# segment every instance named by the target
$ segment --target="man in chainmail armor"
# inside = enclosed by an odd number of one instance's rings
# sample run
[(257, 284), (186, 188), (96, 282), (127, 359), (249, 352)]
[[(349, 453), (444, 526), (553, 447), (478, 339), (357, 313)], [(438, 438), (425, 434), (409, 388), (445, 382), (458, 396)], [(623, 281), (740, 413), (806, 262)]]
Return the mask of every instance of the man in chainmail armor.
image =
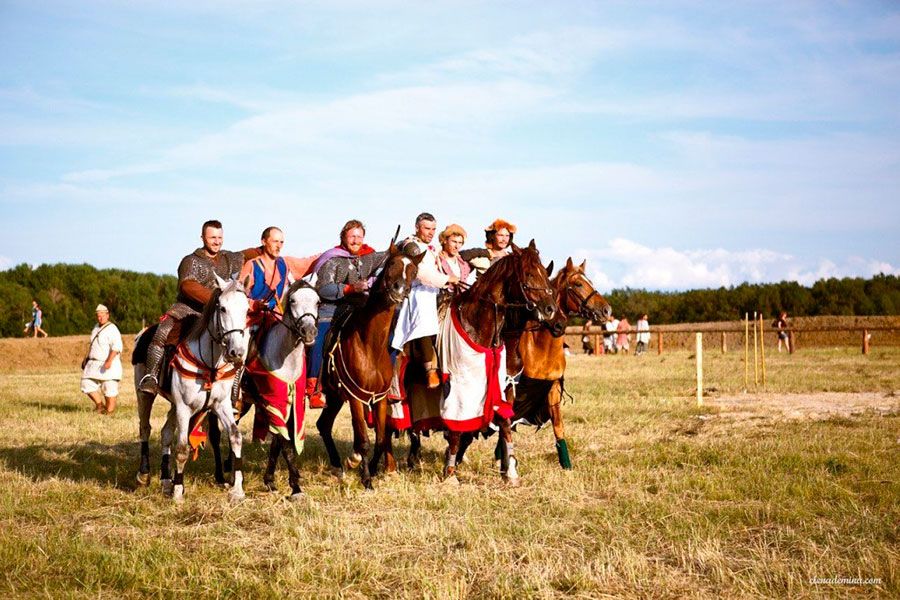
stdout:
[[(146, 363), (146, 374), (139, 384), (139, 390), (156, 395), (159, 391), (160, 368), (164, 357), (166, 344), (176, 344), (180, 333), (182, 320), (189, 316), (197, 316), (201, 314), (205, 305), (209, 301), (216, 286), (215, 274), (224, 279), (237, 277), (244, 263), (245, 253), (222, 250), (223, 238), (222, 224), (217, 220), (205, 221), (202, 227), (201, 238), (204, 245), (182, 259), (178, 268), (178, 293), (175, 302), (162, 318), (149, 346)], [(249, 249), (252, 258), (259, 253), (255, 249)]]
[(374, 282), (376, 270), (381, 267), (389, 251), (377, 252), (364, 242), (365, 228), (362, 222), (354, 219), (347, 222), (340, 231), (340, 244), (322, 254), (313, 267), (316, 277), (316, 288), (320, 297), (318, 329), (317, 339), (308, 357), (307, 393), (311, 408), (323, 408), (325, 404), (318, 381), (321, 371), (326, 336), (337, 313), (364, 299), (367, 292)]

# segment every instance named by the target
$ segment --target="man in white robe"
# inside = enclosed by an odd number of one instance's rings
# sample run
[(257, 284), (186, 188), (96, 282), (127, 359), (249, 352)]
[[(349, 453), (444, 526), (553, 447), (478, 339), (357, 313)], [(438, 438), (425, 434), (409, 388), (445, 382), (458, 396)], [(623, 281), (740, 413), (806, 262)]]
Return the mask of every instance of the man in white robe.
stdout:
[(421, 213), (416, 220), (416, 233), (401, 243), (401, 248), (409, 255), (427, 254), (418, 265), (418, 273), (409, 295), (400, 306), (391, 344), (392, 348), (400, 351), (409, 342), (420, 340), (419, 347), (426, 373), (428, 387), (433, 389), (440, 385), (440, 379), (437, 373), (433, 338), (440, 330), (437, 305), (438, 290), (459, 282), (458, 276), (441, 272), (439, 265), (439, 251), (432, 243), (436, 229), (436, 219), (429, 213)]

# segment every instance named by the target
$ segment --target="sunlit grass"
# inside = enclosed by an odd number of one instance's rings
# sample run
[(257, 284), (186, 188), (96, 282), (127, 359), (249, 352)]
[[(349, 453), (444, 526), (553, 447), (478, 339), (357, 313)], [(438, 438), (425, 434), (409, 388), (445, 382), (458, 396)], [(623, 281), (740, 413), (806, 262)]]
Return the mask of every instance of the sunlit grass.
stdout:
[[(295, 505), (263, 490), (261, 478), (265, 449), (247, 443), (247, 501), (234, 507), (212, 482), (210, 452), (188, 466), (186, 502), (179, 507), (161, 495), (156, 480), (147, 491), (133, 489), (137, 458), (137, 426), (130, 378), (124, 383), (120, 412), (110, 417), (97, 416), (78, 389), (78, 373), (70, 368), (0, 373), (0, 591), (5, 596), (142, 596), (455, 597), (797, 597), (859, 593), (898, 596), (900, 513), (900, 419), (894, 394), (900, 387), (900, 350), (876, 349), (867, 357), (845, 348), (768, 356), (768, 393), (871, 392), (895, 409), (815, 419), (773, 419), (762, 409), (746, 421), (717, 406), (716, 398), (744, 393), (742, 353), (705, 353), (706, 407), (694, 406), (694, 360), (688, 351), (636, 356), (572, 357), (565, 385), (575, 398), (563, 407), (575, 470), (559, 469), (551, 430), (520, 429), (515, 439), (524, 482), (521, 488), (504, 487), (495, 469), (491, 443), (476, 443), (463, 466), (459, 488), (440, 483), (442, 436), (425, 440), (424, 469), (376, 479), (376, 492), (364, 492), (353, 473), (343, 485), (328, 474), (323, 447), (311, 427), (301, 465), (307, 499)], [(810, 577), (881, 578), (878, 586), (813, 586)], [(158, 433), (166, 409), (161, 402), (154, 411), (153, 466), (157, 470)], [(350, 432), (346, 408), (340, 417), (337, 437), (345, 453)], [(749, 402), (755, 398), (751, 368)]]

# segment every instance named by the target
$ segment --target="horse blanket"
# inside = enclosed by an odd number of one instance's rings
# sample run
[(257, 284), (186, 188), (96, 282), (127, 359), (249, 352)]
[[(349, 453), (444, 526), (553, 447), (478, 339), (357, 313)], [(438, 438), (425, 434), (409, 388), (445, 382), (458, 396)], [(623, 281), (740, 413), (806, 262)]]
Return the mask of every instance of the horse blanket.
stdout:
[(407, 399), (392, 406), (391, 423), (401, 428), (409, 423), (418, 430), (447, 430), (463, 432), (480, 432), (490, 425), (495, 413), (505, 418), (513, 417), (513, 406), (506, 401), (503, 391), (507, 385), (505, 347), (490, 348), (476, 344), (464, 330), (459, 319), (458, 308), (452, 307), (446, 314), (441, 324), (437, 346), (439, 368), (443, 384), (440, 388), (429, 390), (424, 385), (412, 384), (407, 389)]
[(295, 381), (286, 381), (264, 367), (260, 359), (256, 357), (248, 363), (246, 373), (251, 376), (258, 391), (262, 406), (257, 406), (253, 429), (253, 441), (265, 441), (267, 434), (280, 435), (293, 444), (297, 454), (302, 452), (305, 436), (305, 426), (306, 406), (305, 402), (306, 376), (305, 365), (301, 376)]

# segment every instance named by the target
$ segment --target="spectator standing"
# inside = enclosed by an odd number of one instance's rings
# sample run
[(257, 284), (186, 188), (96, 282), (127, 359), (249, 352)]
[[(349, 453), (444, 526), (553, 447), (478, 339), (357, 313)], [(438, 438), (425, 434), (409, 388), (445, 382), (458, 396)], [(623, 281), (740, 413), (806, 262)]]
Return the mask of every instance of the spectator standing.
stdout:
[(595, 349), (590, 333), (590, 328), (592, 324), (592, 320), (587, 320), (583, 326), (582, 337), (582, 344), (584, 353), (588, 355), (595, 355)]
[(44, 337), (48, 337), (48, 333), (42, 329), (42, 311), (36, 300), (33, 301), (31, 328), (33, 332), (33, 337), (38, 338), (40, 333)]
[(604, 336), (603, 340), (604, 348), (606, 353), (617, 353), (616, 338), (615, 333), (619, 323), (618, 319), (613, 318), (604, 325), (607, 332)]
[(773, 327), (777, 329), (778, 352), (782, 352), (782, 343), (784, 343), (788, 352), (791, 352), (791, 343), (789, 333), (788, 331), (789, 327), (787, 319), (787, 313), (783, 310), (777, 319), (773, 323)]
[(119, 381), (122, 377), (122, 367), (120, 356), (123, 347), (121, 335), (116, 325), (111, 322), (108, 308), (100, 303), (96, 308), (97, 325), (92, 330), (91, 339), (87, 353), (82, 363), (81, 390), (94, 402), (96, 412), (103, 414), (112, 414), (116, 408)]
[(637, 323), (636, 349), (635, 356), (637, 356), (644, 353), (650, 340), (649, 323), (647, 314), (643, 314)]
[(618, 322), (616, 330), (618, 334), (616, 344), (618, 352), (620, 350), (627, 354), (630, 348), (630, 324), (627, 317), (624, 317)]

